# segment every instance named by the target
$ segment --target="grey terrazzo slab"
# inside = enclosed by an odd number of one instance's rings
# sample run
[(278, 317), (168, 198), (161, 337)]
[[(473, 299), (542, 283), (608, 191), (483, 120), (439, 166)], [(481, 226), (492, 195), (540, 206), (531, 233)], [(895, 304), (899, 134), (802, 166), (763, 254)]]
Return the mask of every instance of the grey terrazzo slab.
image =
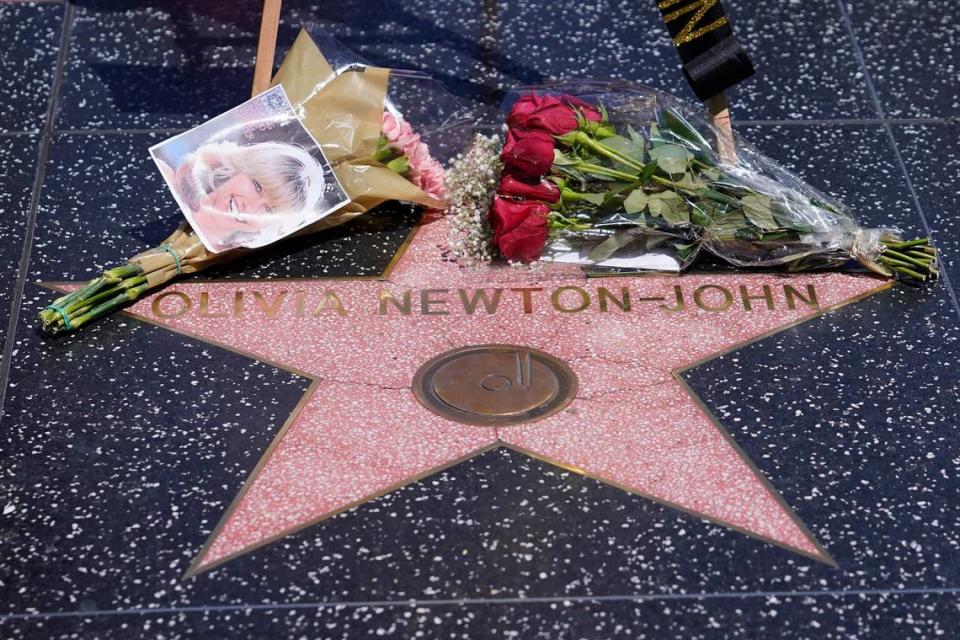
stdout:
[(801, 595), (753, 595), (741, 598), (734, 594), (719, 597), (649, 600), (514, 602), (378, 605), (338, 607), (269, 608), (79, 616), (67, 618), (16, 620), (2, 626), (13, 640), (42, 637), (52, 640), (159, 638), (167, 640), (271, 638), (287, 637), (353, 640), (361, 637), (486, 639), (519, 638), (541, 640), (661, 640), (667, 637), (688, 640), (754, 640), (758, 638), (856, 640), (863, 638), (950, 638), (960, 626), (955, 593), (941, 593)]
[(195, 586), (181, 578), (197, 543), (193, 536), (212, 526), (308, 386), (307, 380), (264, 364), (119, 316), (115, 322), (90, 325), (83, 335), (44, 340), (35, 329), (33, 315), (50, 297), (51, 291), (28, 284), (4, 408), (1, 448), (4, 452), (4, 478), (0, 488), (2, 546), (5, 559), (1, 585), (7, 610), (114, 608), (152, 600), (169, 604), (180, 600)]
[(846, 6), (886, 115), (893, 117), (954, 117), (960, 115), (960, 25), (956, 20), (956, 4), (936, 0), (914, 0), (907, 2), (896, 0), (876, 0), (869, 2), (848, 2)]
[[(679, 72), (680, 64), (654, 5), (611, 2), (556, 6), (547, 11), (540, 3), (418, 0), (404, 3), (359, 0), (339, 4), (335, 13), (305, 1), (285, 3), (279, 41), (281, 55), (302, 22), (316, 22), (374, 64), (429, 71), (489, 122), (506, 88), (556, 79), (595, 78), (629, 78), (694, 100)], [(230, 12), (210, 5), (155, 0), (149, 4), (121, 10), (108, 3), (88, 3), (78, 7), (66, 70), (67, 82), (58, 124), (60, 128), (128, 128), (189, 126), (241, 102), (247, 96), (259, 4), (246, 0)], [(848, 33), (842, 26), (836, 5), (830, 0), (817, 0), (785, 6), (775, 0), (754, 0), (731, 4), (730, 11), (757, 65), (760, 73), (735, 91), (737, 115), (751, 119), (844, 118), (873, 116)]]
[(880, 125), (820, 125), (807, 127), (787, 126), (746, 126), (737, 129), (753, 146), (808, 182), (814, 188), (844, 204), (864, 227), (897, 227), (911, 237), (922, 233), (923, 229), (919, 213), (914, 206), (907, 183), (885, 129)]
[[(503, 90), (519, 85), (559, 79), (610, 78), (638, 81), (695, 102), (680, 72), (680, 63), (654, 4), (608, 2), (552, 5), (548, 10), (538, 2), (487, 2), (447, 3), (424, 0), (410, 3), (345, 3), (336, 16), (319, 14), (318, 21), (376, 63), (430, 70), (462, 97), (495, 108)], [(727, 4), (737, 32), (756, 63), (758, 74), (733, 91), (737, 117), (756, 119), (835, 118), (867, 117), (873, 114), (849, 36), (842, 25), (836, 5), (830, 0), (786, 4), (773, 0), (743, 0)], [(373, 6), (382, 21), (372, 28), (366, 14)]]
[[(57, 124), (60, 129), (185, 127), (194, 126), (246, 100), (249, 94), (262, 3), (245, 0), (233, 3), (201, 3), (174, 0), (143, 3), (84, 2), (78, 5), (72, 31), (65, 71), (65, 82)], [(283, 25), (279, 40), (281, 47), (293, 42), (297, 27), (314, 12), (308, 4), (301, 13), (295, 3), (284, 4)]]
[(0, 344), (4, 344), (10, 317), (11, 305), (18, 276), (23, 247), (24, 233), (28, 217), (33, 185), (38, 142), (38, 135), (18, 135), (14, 136), (0, 136), (0, 265), (4, 265), (0, 272)]
[(54, 2), (31, 3), (1, 2), (0, 7), (0, 86), (0, 131), (40, 131), (43, 127), (54, 77), (64, 5)]

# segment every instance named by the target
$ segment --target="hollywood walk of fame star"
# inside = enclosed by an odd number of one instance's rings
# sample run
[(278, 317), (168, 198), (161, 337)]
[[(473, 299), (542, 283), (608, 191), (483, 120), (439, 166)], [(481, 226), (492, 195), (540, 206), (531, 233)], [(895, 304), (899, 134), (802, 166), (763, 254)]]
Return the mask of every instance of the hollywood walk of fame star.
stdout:
[[(765, 286), (782, 293), (783, 282), (815, 286), (820, 308), (832, 308), (885, 288), (888, 284), (870, 277), (837, 273), (804, 275), (788, 279), (767, 274), (655, 276), (588, 279), (576, 267), (554, 265), (532, 272), (508, 268), (465, 269), (439, 259), (447, 234), (443, 220), (423, 226), (385, 279), (178, 283), (130, 308), (133, 315), (306, 376), (311, 385), (191, 565), (187, 575), (197, 574), (347, 509), (495, 447), (505, 446), (832, 565), (830, 556), (684, 383), (679, 371), (819, 313), (805, 304), (777, 304), (771, 310), (762, 296)], [(420, 366), (452, 348), (497, 343), (541, 350), (566, 362), (580, 383), (575, 399), (561, 411), (534, 423), (482, 427), (451, 421), (426, 409), (410, 389)], [(674, 312), (678, 282), (684, 290), (715, 294), (705, 309), (686, 301), (684, 309)], [(600, 286), (619, 298), (625, 286), (633, 297), (627, 313), (608, 299), (605, 312), (598, 308)], [(557, 301), (568, 311), (587, 303), (582, 312), (562, 312), (551, 304), (551, 291), (576, 286)], [(754, 296), (749, 306), (723, 299), (723, 290), (740, 292)], [(238, 292), (245, 290), (247, 308), (230, 307)], [(410, 314), (401, 313), (407, 291), (412, 291)], [(201, 308), (185, 312), (184, 303), (196, 300)], [(487, 312), (496, 295), (500, 295), (495, 313)], [(485, 300), (474, 297), (480, 288), (488, 294)]]

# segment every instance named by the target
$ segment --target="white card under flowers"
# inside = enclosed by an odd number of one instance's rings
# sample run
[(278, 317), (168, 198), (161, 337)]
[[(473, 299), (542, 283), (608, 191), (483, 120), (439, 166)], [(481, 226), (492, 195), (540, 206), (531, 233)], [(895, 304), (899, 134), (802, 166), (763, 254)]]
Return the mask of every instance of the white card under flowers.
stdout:
[(542, 256), (542, 260), (551, 262), (588, 265), (594, 267), (674, 272), (680, 272), (680, 264), (673, 256), (655, 251), (647, 251), (640, 247), (634, 248), (630, 246), (620, 249), (612, 256), (602, 261), (596, 262), (590, 260), (589, 256), (592, 246), (580, 247), (574, 247), (562, 241), (557, 241), (546, 246)]

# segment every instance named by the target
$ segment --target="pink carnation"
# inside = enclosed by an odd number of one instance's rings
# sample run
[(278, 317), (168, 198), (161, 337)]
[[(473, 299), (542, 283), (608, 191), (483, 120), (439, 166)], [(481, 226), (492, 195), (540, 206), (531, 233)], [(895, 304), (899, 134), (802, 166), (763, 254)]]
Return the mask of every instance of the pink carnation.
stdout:
[(446, 200), (447, 196), (445, 181), (445, 171), (440, 163), (431, 156), (427, 145), (421, 142), (420, 138), (405, 120), (385, 111), (383, 117), (382, 134), (391, 148), (407, 157), (409, 165), (409, 178), (426, 193), (433, 198), (440, 200)]

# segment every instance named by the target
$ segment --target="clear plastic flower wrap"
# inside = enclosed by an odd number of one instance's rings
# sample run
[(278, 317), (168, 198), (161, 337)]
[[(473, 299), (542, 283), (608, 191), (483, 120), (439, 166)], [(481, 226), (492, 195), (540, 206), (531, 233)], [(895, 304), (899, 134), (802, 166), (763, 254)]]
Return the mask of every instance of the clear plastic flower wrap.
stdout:
[(495, 248), (510, 261), (547, 260), (629, 270), (684, 270), (705, 252), (741, 268), (778, 267), (796, 271), (840, 267), (854, 262), (889, 277), (896, 273), (919, 281), (937, 277), (936, 251), (923, 239), (904, 241), (896, 229), (863, 229), (843, 204), (823, 194), (759, 152), (740, 137), (726, 138), (712, 126), (706, 113), (671, 96), (639, 84), (620, 81), (579, 81), (517, 88), (509, 91), (504, 102), (506, 121), (505, 142), (500, 157), (503, 168), (489, 214)]

